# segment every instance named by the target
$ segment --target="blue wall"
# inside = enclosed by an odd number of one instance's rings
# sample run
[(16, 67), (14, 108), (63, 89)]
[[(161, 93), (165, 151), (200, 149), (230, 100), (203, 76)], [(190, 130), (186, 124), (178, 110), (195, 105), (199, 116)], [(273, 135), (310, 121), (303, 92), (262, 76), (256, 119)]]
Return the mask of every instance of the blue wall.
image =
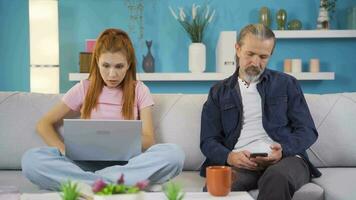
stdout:
[(30, 85), (30, 69), (29, 46), (29, 17), (28, 0), (14, 0), (10, 1), (6, 0), (0, 0), (0, 91), (29, 91)]
[[(91, 0), (59, 0), (60, 28), (60, 47), (61, 93), (66, 91), (75, 83), (68, 81), (68, 72), (78, 72), (79, 52), (84, 51), (85, 39), (90, 38), (96, 38), (101, 31), (109, 27), (117, 27), (128, 31), (132, 38), (137, 52), (138, 62), (138, 71), (142, 72), (141, 64), (143, 56), (147, 51), (144, 41), (153, 39), (153, 54), (156, 60), (156, 72), (187, 72), (187, 50), (190, 42), (185, 32), (175, 19), (171, 15), (168, 9), (169, 5), (176, 8), (179, 6), (190, 7), (194, 2), (202, 4), (208, 2), (217, 12), (217, 16), (208, 27), (204, 41), (207, 47), (207, 72), (215, 72), (215, 48), (219, 32), (225, 30), (237, 30), (249, 23), (254, 23), (258, 21), (258, 11), (261, 6), (268, 6), (274, 14), (279, 8), (285, 8), (288, 13), (288, 19), (297, 18), (302, 21), (305, 29), (314, 29), (318, 12), (319, 0), (277, 0), (273, 1), (267, 0), (220, 0), (200, 1), (188, 0), (184, 1), (164, 0), (107, 0), (103, 1)], [(331, 81), (301, 81), (304, 91), (310, 93), (328, 93), (333, 92), (356, 91), (356, 81), (353, 77), (356, 72), (356, 62), (354, 58), (356, 50), (356, 39), (351, 39), (278, 40), (277, 48), (269, 64), (269, 68), (281, 70), (282, 62), (284, 58), (302, 58), (306, 69), (308, 60), (313, 57), (318, 57), (321, 61), (321, 71), (335, 71), (337, 80)], [(0, 90), (5, 91), (15, 90), (28, 91), (30, 86), (29, 49), (28, 0), (0, 0)], [(213, 82), (146, 82), (153, 92), (163, 92), (206, 93)], [(336, 19), (333, 23), (333, 28), (344, 29), (346, 23), (345, 8), (356, 5), (356, 0), (342, 0), (337, 3)], [(142, 22), (133, 20), (130, 16), (134, 15), (136, 11), (128, 9), (129, 5), (143, 3), (142, 14), (143, 18)], [(273, 28), (275, 28), (275, 20), (273, 20)]]
[[(142, 55), (147, 52), (144, 41), (153, 39), (153, 54), (156, 60), (156, 72), (188, 72), (187, 64), (188, 60), (187, 51), (190, 41), (183, 29), (171, 15), (168, 8), (170, 5), (175, 8), (179, 6), (190, 7), (194, 2), (203, 4), (208, 1), (187, 0), (183, 2), (171, 0), (137, 0), (133, 1), (125, 0), (121, 1), (115, 0), (98, 1), (92, 0), (61, 0), (59, 4), (60, 18), (60, 54), (61, 76), (61, 92), (68, 90), (74, 83), (68, 81), (68, 72), (78, 72), (79, 52), (85, 49), (85, 39), (96, 38), (101, 31), (109, 27), (115, 27), (123, 29), (129, 32), (136, 48), (138, 63), (138, 71), (142, 72)], [(328, 93), (333, 92), (356, 91), (356, 81), (353, 77), (356, 72), (356, 62), (354, 58), (356, 50), (356, 39), (319, 39), (309, 40), (305, 39), (299, 40), (279, 40), (273, 57), (268, 66), (273, 69), (282, 70), (282, 63), (285, 58), (301, 58), (306, 71), (309, 59), (316, 57), (321, 60), (321, 71), (334, 71), (336, 75), (335, 81), (302, 81), (303, 91), (310, 93)], [(304, 29), (315, 29), (319, 6), (319, 0), (277, 0), (273, 1), (267, 0), (210, 0), (209, 5), (217, 11), (216, 17), (207, 29), (204, 41), (207, 47), (207, 72), (215, 72), (215, 48), (220, 30), (239, 30), (248, 23), (256, 23), (258, 19), (258, 12), (261, 6), (268, 6), (274, 15), (279, 8), (287, 9), (289, 19), (297, 18), (302, 21)], [(152, 92), (159, 93), (172, 92), (195, 93), (206, 93), (213, 82), (146, 82)], [(345, 29), (346, 19), (345, 11), (348, 6), (356, 5), (356, 0), (338, 0), (336, 18), (332, 24), (333, 28)], [(132, 20), (129, 16), (136, 13), (128, 9), (130, 2), (143, 3), (142, 14), (143, 18), (142, 23)], [(272, 29), (276, 27), (274, 17)]]

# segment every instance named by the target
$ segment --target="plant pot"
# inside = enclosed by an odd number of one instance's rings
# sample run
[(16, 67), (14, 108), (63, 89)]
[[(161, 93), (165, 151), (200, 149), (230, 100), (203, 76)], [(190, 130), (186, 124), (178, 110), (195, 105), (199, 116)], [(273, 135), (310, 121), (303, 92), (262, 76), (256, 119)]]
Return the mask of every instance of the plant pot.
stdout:
[(130, 194), (123, 194), (107, 195), (96, 195), (94, 196), (94, 200), (143, 200), (144, 198), (144, 193), (142, 192), (138, 192), (140, 193)]
[(189, 71), (193, 73), (201, 73), (205, 71), (206, 65), (206, 48), (204, 44), (202, 43), (191, 43), (189, 47)]

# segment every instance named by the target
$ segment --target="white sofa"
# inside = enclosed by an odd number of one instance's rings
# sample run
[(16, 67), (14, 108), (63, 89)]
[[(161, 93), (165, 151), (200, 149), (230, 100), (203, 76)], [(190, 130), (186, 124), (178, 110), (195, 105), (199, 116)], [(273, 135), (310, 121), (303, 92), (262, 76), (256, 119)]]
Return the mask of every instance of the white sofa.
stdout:
[[(356, 148), (354, 144), (356, 140), (356, 93), (340, 93), (338, 94), (314, 95), (309, 94), (305, 95), (317, 128), (319, 132), (319, 138), (308, 152), (311, 160), (323, 173), (322, 177), (313, 180), (296, 192), (293, 200), (340, 200), (356, 200), (356, 191), (353, 183), (356, 178)], [(16, 185), (23, 192), (38, 192), (38, 188), (22, 176), (20, 163), (22, 154), (29, 148), (45, 145), (36, 133), (35, 128), (36, 121), (53, 105), (60, 99), (62, 95), (52, 95), (16, 92), (0, 92), (0, 185)], [(207, 94), (154, 94), (155, 103), (154, 110), (154, 123), (157, 142), (169, 142), (179, 144), (185, 150), (186, 158), (183, 173), (174, 179), (183, 185), (185, 191), (201, 191), (205, 180), (198, 175), (199, 168), (204, 158), (199, 148), (200, 126), (201, 108), (207, 97)], [(249, 191), (255, 197), (259, 191)], [(58, 130), (62, 132), (61, 124), (58, 124)]]

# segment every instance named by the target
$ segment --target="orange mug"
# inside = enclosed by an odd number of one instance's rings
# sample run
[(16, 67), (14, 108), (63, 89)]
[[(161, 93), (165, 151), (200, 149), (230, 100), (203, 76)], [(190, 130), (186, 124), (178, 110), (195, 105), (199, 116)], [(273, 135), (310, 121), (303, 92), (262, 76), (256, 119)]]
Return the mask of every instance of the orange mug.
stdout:
[(206, 168), (206, 180), (207, 190), (211, 195), (216, 196), (227, 196), (231, 190), (232, 174), (231, 167), (227, 166), (210, 166)]

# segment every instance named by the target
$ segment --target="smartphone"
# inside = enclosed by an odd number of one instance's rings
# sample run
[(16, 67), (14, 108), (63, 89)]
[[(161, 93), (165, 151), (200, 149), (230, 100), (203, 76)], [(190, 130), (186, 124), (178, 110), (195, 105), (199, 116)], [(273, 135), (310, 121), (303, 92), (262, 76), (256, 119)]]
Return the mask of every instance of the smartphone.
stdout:
[(251, 153), (250, 156), (251, 158), (262, 157), (267, 157), (268, 155), (268, 153)]

